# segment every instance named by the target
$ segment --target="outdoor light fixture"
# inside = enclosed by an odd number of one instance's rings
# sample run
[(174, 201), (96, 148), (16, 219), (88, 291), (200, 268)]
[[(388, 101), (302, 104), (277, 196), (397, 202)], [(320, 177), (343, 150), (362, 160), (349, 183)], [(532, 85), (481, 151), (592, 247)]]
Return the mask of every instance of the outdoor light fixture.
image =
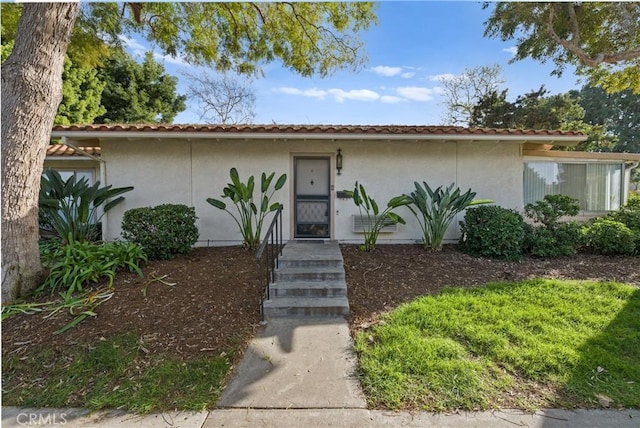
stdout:
[(343, 159), (340, 148), (338, 148), (336, 158), (336, 164), (337, 174), (340, 175), (341, 175), (341, 171), (343, 166), (343, 162), (342, 164)]

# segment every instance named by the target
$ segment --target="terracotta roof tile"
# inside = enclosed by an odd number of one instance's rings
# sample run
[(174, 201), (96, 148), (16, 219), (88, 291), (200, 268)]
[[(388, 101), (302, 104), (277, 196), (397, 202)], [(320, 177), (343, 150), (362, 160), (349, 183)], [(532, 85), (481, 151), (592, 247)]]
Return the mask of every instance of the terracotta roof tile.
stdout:
[(201, 124), (191, 125), (143, 124), (97, 124), (93, 125), (56, 125), (52, 131), (63, 132), (155, 132), (226, 133), (255, 133), (297, 134), (320, 133), (345, 134), (420, 135), (485, 135), (508, 136), (581, 136), (585, 135), (576, 131), (503, 129), (481, 128), (468, 128), (449, 126), (380, 125), (363, 126), (353, 125), (209, 125)]
[[(83, 153), (77, 151), (72, 147), (60, 144), (50, 144), (47, 149), (47, 156), (50, 157), (63, 156), (67, 157), (72, 156), (82, 157), (87, 156)], [(101, 147), (78, 147), (83, 151), (91, 155), (99, 157), (101, 152)]]

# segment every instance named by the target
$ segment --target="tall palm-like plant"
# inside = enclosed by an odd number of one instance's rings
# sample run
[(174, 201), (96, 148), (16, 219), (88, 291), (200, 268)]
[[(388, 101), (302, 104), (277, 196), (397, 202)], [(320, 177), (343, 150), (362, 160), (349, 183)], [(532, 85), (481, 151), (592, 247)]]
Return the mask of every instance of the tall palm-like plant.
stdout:
[(456, 215), (468, 207), (473, 205), (491, 203), (491, 200), (474, 200), (476, 193), (469, 190), (463, 194), (459, 188), (454, 189), (454, 183), (445, 188), (440, 186), (433, 191), (425, 181), (422, 185), (414, 181), (415, 189), (410, 195), (404, 195), (411, 201), (407, 206), (419, 222), (423, 235), (423, 242), (425, 249), (441, 250), (446, 231)]
[(207, 202), (217, 208), (225, 211), (231, 215), (239, 227), (244, 241), (244, 245), (251, 249), (255, 249), (260, 245), (262, 225), (267, 214), (277, 210), (280, 204), (270, 202), (275, 192), (283, 188), (287, 178), (286, 174), (282, 174), (271, 189), (271, 184), (275, 176), (275, 171), (268, 176), (263, 171), (260, 186), (261, 193), (258, 201), (254, 201), (255, 176), (248, 177), (247, 183), (243, 183), (240, 179), (236, 168), (231, 168), (230, 173), (231, 182), (224, 188), (222, 197), (230, 199), (236, 207), (237, 215), (227, 209), (227, 205), (219, 199), (207, 198)]
[(375, 200), (368, 195), (364, 186), (356, 181), (353, 191), (345, 190), (344, 192), (352, 199), (359, 210), (361, 216), (365, 216), (368, 219), (364, 225), (364, 230), (365, 242), (362, 249), (368, 252), (374, 249), (380, 232), (383, 227), (388, 224), (405, 224), (405, 220), (397, 214), (392, 211), (395, 209), (411, 202), (403, 195), (394, 197), (389, 200), (385, 209), (381, 212)]
[(39, 197), (39, 205), (40, 215), (64, 242), (78, 242), (93, 241), (97, 239), (98, 231), (96, 227), (106, 212), (124, 200), (121, 195), (134, 189), (132, 186), (112, 189), (112, 185), (101, 187), (98, 180), (91, 186), (85, 177), (79, 179), (75, 173), (65, 181), (57, 171), (49, 168), (45, 170), (41, 179), (41, 187)]

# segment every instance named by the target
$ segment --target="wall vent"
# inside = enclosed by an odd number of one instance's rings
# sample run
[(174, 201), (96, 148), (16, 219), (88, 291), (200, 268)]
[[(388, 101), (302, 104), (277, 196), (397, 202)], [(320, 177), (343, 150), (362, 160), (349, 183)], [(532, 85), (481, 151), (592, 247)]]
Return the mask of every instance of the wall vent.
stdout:
[[(352, 231), (355, 233), (364, 233), (365, 229), (365, 225), (369, 224), (369, 218), (365, 215), (366, 216), (356, 215), (351, 216), (353, 220), (352, 227)], [(392, 233), (397, 231), (397, 223), (396, 223), (389, 219), (385, 219), (384, 224), (380, 232), (383, 233)]]

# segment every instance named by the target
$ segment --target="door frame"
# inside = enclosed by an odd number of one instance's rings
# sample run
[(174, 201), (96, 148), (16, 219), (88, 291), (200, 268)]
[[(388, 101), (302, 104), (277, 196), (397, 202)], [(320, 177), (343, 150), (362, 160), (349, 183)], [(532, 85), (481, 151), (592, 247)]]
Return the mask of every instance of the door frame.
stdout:
[(296, 186), (297, 182), (296, 159), (324, 159), (328, 160), (328, 177), (329, 181), (328, 208), (329, 236), (316, 238), (319, 239), (333, 239), (335, 227), (335, 218), (334, 213), (335, 195), (334, 186), (335, 174), (332, 172), (335, 171), (335, 154), (332, 152), (315, 152), (311, 153), (307, 152), (290, 153), (290, 176), (294, 178), (290, 182), (290, 236), (292, 240), (297, 239), (315, 239), (311, 237), (297, 237), (297, 231), (296, 224), (297, 220), (296, 209)]

